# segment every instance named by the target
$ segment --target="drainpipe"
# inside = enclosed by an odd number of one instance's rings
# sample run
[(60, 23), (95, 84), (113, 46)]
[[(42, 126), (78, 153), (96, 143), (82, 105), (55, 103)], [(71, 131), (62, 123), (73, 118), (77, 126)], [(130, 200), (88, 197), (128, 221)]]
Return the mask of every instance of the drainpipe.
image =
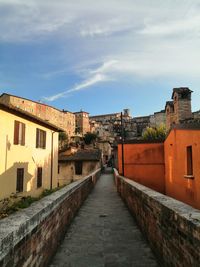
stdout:
[(53, 161), (54, 157), (53, 153), (54, 153), (53, 145), (54, 145), (53, 141), (53, 137), (54, 133), (55, 133), (57, 132), (52, 132), (51, 141), (51, 167), (50, 182), (50, 189), (52, 189), (53, 177)]
[(122, 153), (122, 176), (124, 176), (124, 134), (123, 119), (123, 114), (121, 111), (121, 139)]

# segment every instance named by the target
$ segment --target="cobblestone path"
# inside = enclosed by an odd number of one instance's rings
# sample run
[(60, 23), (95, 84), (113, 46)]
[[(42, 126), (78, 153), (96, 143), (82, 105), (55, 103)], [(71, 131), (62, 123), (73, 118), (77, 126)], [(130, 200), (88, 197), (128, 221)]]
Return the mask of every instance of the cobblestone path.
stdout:
[(113, 180), (113, 174), (103, 174), (100, 178), (91, 194), (88, 197), (70, 226), (64, 239), (50, 265), (50, 267), (123, 267), (129, 267), (145, 266), (149, 267), (158, 266), (154, 257), (146, 241), (142, 235), (125, 205), (118, 195)]

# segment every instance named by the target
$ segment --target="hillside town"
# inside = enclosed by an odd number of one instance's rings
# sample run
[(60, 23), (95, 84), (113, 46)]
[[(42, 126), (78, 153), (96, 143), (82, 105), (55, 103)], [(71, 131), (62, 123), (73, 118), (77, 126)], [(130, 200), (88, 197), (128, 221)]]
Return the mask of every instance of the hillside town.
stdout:
[[(38, 197), (46, 189), (51, 189), (68, 184), (87, 175), (93, 171), (108, 164), (122, 171), (122, 155), (120, 146), (125, 145), (123, 165), (123, 175), (165, 194), (172, 196), (196, 207), (200, 208), (199, 204), (200, 194), (198, 190), (199, 171), (198, 166), (198, 152), (200, 116), (200, 111), (191, 112), (191, 98), (192, 92), (188, 87), (173, 88), (171, 100), (166, 102), (165, 109), (150, 115), (141, 117), (132, 117), (129, 109), (125, 109), (121, 112), (110, 114), (103, 114), (89, 117), (89, 112), (84, 111), (72, 112), (55, 108), (44, 103), (4, 93), (0, 96), (1, 120), (2, 125), (6, 125), (1, 132), (1, 149), (2, 153), (1, 170), (1, 179), (0, 204), (5, 198), (28, 196)], [(144, 140), (143, 135), (148, 128), (156, 129), (162, 125), (166, 128), (166, 139), (161, 142), (160, 155), (151, 154), (151, 158), (142, 159), (146, 161), (150, 161), (152, 165), (152, 171), (143, 165), (140, 173), (136, 167), (136, 174), (133, 170), (136, 163), (130, 159), (136, 158), (134, 146), (143, 143), (143, 148), (147, 142), (155, 143), (160, 140)], [(182, 185), (182, 193), (177, 190), (174, 185)], [(177, 149), (183, 153), (179, 163)], [(157, 161), (161, 162), (160, 169), (155, 171)], [(165, 147), (170, 142), (171, 150)], [(86, 136), (92, 139), (87, 143)], [(181, 176), (175, 173), (182, 171)], [(184, 164), (176, 169), (178, 164)], [(175, 180), (185, 176), (185, 179)], [(153, 181), (147, 176), (154, 177)], [(185, 168), (184, 161), (188, 164)], [(176, 146), (175, 151), (171, 149)], [(180, 131), (180, 137), (177, 136)]]
[[(121, 179), (123, 177), (159, 194), (167, 197), (171, 197), (196, 209), (200, 209), (200, 161), (199, 157), (200, 137), (200, 110), (193, 112), (191, 108), (192, 90), (186, 87), (172, 89), (171, 101), (167, 101), (164, 109), (147, 116), (137, 117), (132, 117), (129, 109), (125, 109), (121, 112), (91, 116), (85, 111), (72, 112), (64, 109), (60, 110), (44, 103), (5, 93), (0, 96), (0, 121), (3, 126), (0, 135), (0, 147), (2, 159), (0, 165), (0, 219), (8, 217), (15, 211), (27, 206), (23, 203), (29, 202), (28, 206), (33, 202), (62, 189), (69, 190), (78, 183), (82, 183), (91, 179), (95, 186), (100, 171), (106, 172), (112, 166), (117, 190), (126, 201), (130, 201), (131, 197), (128, 192), (123, 191), (122, 186), (127, 187)], [(77, 202), (73, 200), (72, 206)]]

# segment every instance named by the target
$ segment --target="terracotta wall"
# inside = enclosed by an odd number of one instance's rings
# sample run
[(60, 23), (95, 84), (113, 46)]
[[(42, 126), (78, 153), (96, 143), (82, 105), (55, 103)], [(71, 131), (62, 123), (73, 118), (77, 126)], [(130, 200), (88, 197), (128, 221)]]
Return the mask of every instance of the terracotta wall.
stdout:
[[(162, 193), (165, 193), (165, 189), (164, 166), (164, 147), (163, 143), (138, 143), (134, 144), (124, 144), (124, 176), (135, 181)], [(122, 152), (121, 143), (118, 146), (118, 161), (119, 173), (122, 173)]]
[[(164, 144), (165, 152), (166, 183), (166, 195), (170, 196), (186, 203), (196, 208), (200, 209), (200, 130), (193, 130), (173, 129), (170, 133)], [(193, 170), (193, 177), (186, 176), (187, 172), (187, 159), (186, 152), (187, 146), (192, 146)]]

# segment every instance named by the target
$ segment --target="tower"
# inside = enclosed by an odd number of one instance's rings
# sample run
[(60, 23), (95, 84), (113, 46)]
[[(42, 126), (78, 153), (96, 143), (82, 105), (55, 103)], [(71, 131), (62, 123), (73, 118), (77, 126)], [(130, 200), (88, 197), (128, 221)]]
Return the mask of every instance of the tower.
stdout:
[(194, 91), (192, 91), (187, 87), (181, 87), (179, 88), (174, 88), (173, 91), (172, 96), (174, 107), (174, 121), (176, 124), (179, 123), (184, 120), (192, 117), (191, 104), (191, 93)]

